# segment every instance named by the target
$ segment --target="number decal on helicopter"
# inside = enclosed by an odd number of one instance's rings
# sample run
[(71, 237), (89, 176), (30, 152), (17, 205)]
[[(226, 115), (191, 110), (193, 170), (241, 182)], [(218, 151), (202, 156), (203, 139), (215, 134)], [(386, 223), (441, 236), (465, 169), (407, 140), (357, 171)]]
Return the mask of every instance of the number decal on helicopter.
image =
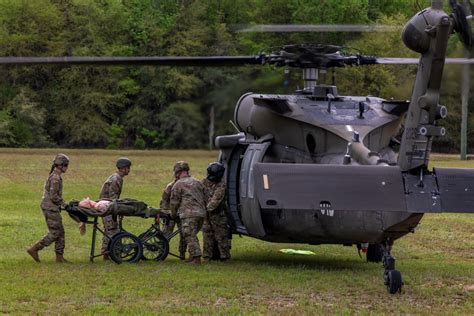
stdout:
[(332, 217), (334, 216), (334, 210), (332, 207), (330, 202), (328, 201), (321, 201), (320, 204), (320, 210), (322, 215), (324, 215)]

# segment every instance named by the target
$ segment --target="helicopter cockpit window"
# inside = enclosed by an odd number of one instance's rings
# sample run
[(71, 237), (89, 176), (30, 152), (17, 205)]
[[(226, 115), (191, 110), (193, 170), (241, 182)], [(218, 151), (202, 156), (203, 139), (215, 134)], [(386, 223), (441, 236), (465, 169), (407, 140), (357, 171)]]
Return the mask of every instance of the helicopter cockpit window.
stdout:
[(314, 154), (315, 152), (316, 146), (316, 142), (314, 136), (312, 134), (308, 133), (306, 137), (306, 143), (308, 150), (311, 154)]

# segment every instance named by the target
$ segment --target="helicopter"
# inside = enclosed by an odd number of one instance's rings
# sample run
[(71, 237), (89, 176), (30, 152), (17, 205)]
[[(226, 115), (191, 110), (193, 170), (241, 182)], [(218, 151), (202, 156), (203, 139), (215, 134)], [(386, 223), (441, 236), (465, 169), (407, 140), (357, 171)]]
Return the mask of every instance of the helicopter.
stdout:
[[(420, 60), (401, 58), (382, 58), (345, 52), (341, 46), (316, 44), (284, 45), (279, 51), (252, 56), (148, 57), (0, 57), (0, 65), (28, 65), (32, 64), (206, 66), (270, 65), (302, 69), (304, 87), (288, 95), (246, 93), (237, 101), (233, 121), (238, 132), (234, 134), (218, 136), (215, 143), (220, 152), (218, 160), (226, 166), (227, 198), (227, 213), (232, 232), (272, 242), (289, 243), (355, 245), (366, 252), (367, 262), (383, 262), (384, 271), (383, 278), (389, 293), (394, 294), (402, 291), (403, 277), (395, 266), (395, 259), (391, 254), (394, 241), (413, 231), (426, 213), (451, 212), (474, 213), (474, 169), (435, 168), (429, 171), (428, 167), (433, 139), (446, 135), (446, 130), (438, 124), (447, 116), (447, 108), (439, 103), (441, 81), (445, 63), (472, 64), (472, 59), (446, 59), (447, 42), (452, 34), (457, 33), (467, 49), (472, 49), (473, 41), (469, 21), (473, 18), (456, 0), (450, 0), (452, 14), (443, 12), (443, 0), (432, 0), (431, 6), (421, 11), (410, 19), (402, 31), (402, 40), (409, 49), (420, 54)], [(336, 85), (318, 84), (319, 76), (331, 68), (377, 64), (417, 64), (418, 68), (410, 101), (397, 101), (368, 96), (339, 96)]]

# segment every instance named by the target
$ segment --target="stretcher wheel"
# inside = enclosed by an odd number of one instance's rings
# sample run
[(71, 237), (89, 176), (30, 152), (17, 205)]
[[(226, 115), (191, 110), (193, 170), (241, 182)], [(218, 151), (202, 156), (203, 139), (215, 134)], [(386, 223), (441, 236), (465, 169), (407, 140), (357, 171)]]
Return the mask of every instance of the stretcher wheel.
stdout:
[(109, 254), (111, 259), (115, 262), (119, 264), (123, 262), (135, 263), (139, 261), (142, 257), (143, 251), (142, 245), (140, 239), (134, 235), (127, 232), (123, 232), (115, 235), (112, 239), (109, 246)]
[(161, 261), (165, 260), (169, 253), (169, 243), (166, 237), (163, 236), (159, 231), (154, 234), (150, 235), (146, 233), (140, 234), (139, 238), (141, 241), (143, 249), (143, 253), (142, 258), (144, 260), (154, 260)]

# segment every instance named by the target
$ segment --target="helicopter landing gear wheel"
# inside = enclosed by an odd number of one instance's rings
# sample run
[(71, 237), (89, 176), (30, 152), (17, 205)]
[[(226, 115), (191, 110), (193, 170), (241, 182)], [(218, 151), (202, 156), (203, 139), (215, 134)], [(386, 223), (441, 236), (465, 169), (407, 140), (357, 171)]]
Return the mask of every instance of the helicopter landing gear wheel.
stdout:
[(143, 251), (142, 245), (140, 239), (134, 235), (127, 232), (123, 232), (115, 235), (112, 239), (110, 243), (109, 250), (109, 255), (111, 259), (115, 262), (119, 264), (123, 262), (135, 263), (139, 261), (142, 257)]
[(139, 236), (139, 238), (141, 241), (143, 249), (142, 260), (152, 260), (161, 261), (165, 260), (169, 253), (169, 243), (167, 238), (160, 233), (156, 233), (150, 236), (144, 233)]
[(387, 290), (390, 294), (401, 293), (403, 285), (403, 280), (400, 272), (395, 269), (395, 259), (390, 252), (393, 244), (393, 240), (388, 239), (381, 245), (382, 259), (384, 270), (385, 268), (383, 277)]
[(401, 293), (402, 288), (403, 284), (401, 273), (397, 270), (387, 270), (384, 276), (385, 282), (386, 287), (387, 285), (387, 290), (390, 294)]
[(382, 262), (382, 246), (379, 244), (369, 244), (366, 255), (366, 258), (367, 262), (373, 262), (377, 263)]

